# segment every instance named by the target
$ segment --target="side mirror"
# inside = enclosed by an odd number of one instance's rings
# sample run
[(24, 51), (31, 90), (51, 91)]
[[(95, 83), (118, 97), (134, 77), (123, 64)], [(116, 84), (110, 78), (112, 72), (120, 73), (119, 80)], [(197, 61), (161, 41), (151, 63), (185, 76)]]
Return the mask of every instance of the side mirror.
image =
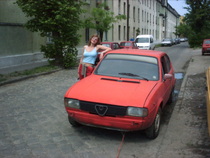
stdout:
[(172, 79), (173, 75), (171, 74), (164, 74), (164, 80), (171, 79)]

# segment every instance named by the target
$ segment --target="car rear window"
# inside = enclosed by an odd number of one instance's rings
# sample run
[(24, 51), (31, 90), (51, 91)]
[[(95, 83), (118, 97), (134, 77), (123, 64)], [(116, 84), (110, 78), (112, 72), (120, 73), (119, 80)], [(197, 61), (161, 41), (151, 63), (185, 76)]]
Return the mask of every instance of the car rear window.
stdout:
[(131, 43), (127, 43), (123, 42), (124, 43), (120, 43), (120, 46), (131, 46)]
[(117, 77), (124, 78), (128, 78), (143, 79), (152, 80), (154, 81), (159, 80), (158, 63), (157, 59), (155, 57), (143, 56), (138, 55), (122, 54), (108, 54), (103, 60), (95, 71), (94, 73), (100, 75)]
[(210, 40), (206, 40), (205, 39), (204, 44), (210, 44)]
[(149, 42), (149, 38), (136, 38), (135, 43), (148, 43)]
[(102, 45), (107, 47), (111, 47), (110, 44), (102, 44)]

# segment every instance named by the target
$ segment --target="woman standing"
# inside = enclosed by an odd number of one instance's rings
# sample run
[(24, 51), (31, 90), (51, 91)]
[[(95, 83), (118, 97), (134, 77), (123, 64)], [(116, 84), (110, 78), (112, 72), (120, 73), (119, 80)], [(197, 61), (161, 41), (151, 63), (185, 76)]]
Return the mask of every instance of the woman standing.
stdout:
[(81, 60), (80, 58), (80, 63), (78, 68), (78, 72), (79, 78), (80, 80), (84, 78), (85, 77), (90, 75), (94, 69), (95, 62), (97, 58), (98, 54), (98, 49), (103, 50), (100, 54), (100, 60), (103, 57), (104, 53), (105, 53), (111, 50), (111, 48), (100, 45), (101, 41), (99, 36), (97, 35), (92, 35), (90, 39), (89, 40), (88, 45), (86, 45), (84, 46), (84, 50)]

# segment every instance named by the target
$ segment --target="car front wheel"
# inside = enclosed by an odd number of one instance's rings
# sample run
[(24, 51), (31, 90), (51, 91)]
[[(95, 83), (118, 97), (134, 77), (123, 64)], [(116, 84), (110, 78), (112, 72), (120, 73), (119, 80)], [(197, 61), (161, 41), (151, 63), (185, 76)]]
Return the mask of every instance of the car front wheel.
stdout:
[(170, 94), (170, 96), (167, 102), (169, 104), (171, 104), (173, 102), (174, 98), (174, 88), (173, 88)]
[(154, 139), (158, 136), (160, 128), (161, 118), (161, 110), (159, 107), (158, 113), (157, 113), (154, 121), (152, 125), (147, 129), (146, 129), (145, 133), (147, 137), (147, 138), (152, 139)]
[(74, 127), (78, 127), (82, 125), (76, 121), (69, 116), (68, 117), (69, 123)]

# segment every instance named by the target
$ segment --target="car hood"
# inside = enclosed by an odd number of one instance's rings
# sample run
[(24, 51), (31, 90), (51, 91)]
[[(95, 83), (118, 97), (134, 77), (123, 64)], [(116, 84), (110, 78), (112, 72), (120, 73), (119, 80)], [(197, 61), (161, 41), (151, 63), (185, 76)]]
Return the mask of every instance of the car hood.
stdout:
[(78, 82), (70, 88), (69, 89), (66, 93), (65, 97), (70, 98), (72, 98), (85, 101), (107, 104), (126, 106), (139, 106), (143, 107), (146, 99), (153, 89), (157, 83), (157, 81), (136, 80), (126, 79), (119, 79), (108, 77), (104, 77), (95, 75), (91, 75), (91, 76), (85, 78)]

